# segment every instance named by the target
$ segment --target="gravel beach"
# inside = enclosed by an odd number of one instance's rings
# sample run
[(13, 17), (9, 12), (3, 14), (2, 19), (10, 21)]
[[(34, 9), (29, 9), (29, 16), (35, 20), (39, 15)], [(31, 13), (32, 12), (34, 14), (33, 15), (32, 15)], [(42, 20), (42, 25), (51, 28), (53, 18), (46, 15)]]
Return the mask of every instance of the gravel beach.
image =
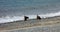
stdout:
[(58, 17), (45, 18), (40, 20), (33, 19), (26, 21), (20, 20), (22, 21), (17, 21), (6, 23), (1, 23), (0, 26), (0, 32), (60, 32), (60, 16), (56, 16)]

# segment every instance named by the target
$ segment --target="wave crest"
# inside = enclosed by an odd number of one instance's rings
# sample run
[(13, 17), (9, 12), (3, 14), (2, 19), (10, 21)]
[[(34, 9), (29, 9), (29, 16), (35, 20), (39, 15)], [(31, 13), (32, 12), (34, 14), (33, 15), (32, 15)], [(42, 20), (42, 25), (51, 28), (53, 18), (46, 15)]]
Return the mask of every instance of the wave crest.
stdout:
[[(0, 19), (0, 23), (12, 22), (15, 21), (20, 20), (24, 20), (24, 16), (9, 16), (3, 17), (3, 15)], [(56, 16), (60, 16), (60, 12), (55, 12), (57, 13), (48, 13), (39, 15), (41, 18), (52, 17)], [(36, 17), (36, 15), (25, 15), (29, 17), (29, 19), (35, 19)]]

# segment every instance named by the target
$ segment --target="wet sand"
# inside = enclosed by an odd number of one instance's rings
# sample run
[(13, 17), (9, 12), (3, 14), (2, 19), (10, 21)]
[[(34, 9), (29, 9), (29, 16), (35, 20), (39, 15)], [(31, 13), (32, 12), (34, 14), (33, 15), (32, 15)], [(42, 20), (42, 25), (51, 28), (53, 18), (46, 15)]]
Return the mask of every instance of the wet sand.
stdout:
[[(17, 32), (30, 32), (33, 31), (34, 32), (35, 31), (35, 32), (43, 32), (46, 31), (47, 32), (48, 31), (48, 32), (50, 32), (50, 31), (53, 32), (54, 31), (57, 32), (57, 30), (60, 30), (60, 16), (57, 16), (57, 17), (45, 18), (46, 19), (36, 20), (36, 19), (32, 19), (33, 20), (23, 21), (22, 19), (21, 21), (9, 22), (9, 23), (2, 23), (0, 24), (0, 30), (1, 32), (10, 32), (13, 31), (13, 32), (16, 32), (17, 31)], [(47, 28), (47, 31), (46, 31)], [(53, 29), (53, 31), (52, 30)], [(35, 30), (36, 29), (36, 30)], [(45, 29), (45, 30), (44, 29)], [(55, 30), (54, 30), (55, 29)], [(30, 30), (31, 30), (31, 31)], [(41, 31), (40, 31), (41, 30)], [(59, 31), (58, 32), (59, 32)]]

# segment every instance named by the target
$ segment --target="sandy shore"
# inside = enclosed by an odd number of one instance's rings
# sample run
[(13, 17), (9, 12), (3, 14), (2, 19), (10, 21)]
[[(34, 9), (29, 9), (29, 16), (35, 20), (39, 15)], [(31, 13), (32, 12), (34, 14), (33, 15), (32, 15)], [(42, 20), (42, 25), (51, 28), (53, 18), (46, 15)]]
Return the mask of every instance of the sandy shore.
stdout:
[(0, 24), (0, 31), (3, 31), (1, 32), (6, 31), (14, 30), (17, 29), (15, 30), (20, 29), (18, 30), (23, 29), (29, 29), (33, 27), (42, 27), (49, 26), (50, 27), (58, 25), (59, 27), (60, 23), (60, 17), (50, 17), (52, 18), (47, 18), (39, 20), (31, 19), (33, 20), (23, 21), (19, 21), (15, 22), (7, 23)]

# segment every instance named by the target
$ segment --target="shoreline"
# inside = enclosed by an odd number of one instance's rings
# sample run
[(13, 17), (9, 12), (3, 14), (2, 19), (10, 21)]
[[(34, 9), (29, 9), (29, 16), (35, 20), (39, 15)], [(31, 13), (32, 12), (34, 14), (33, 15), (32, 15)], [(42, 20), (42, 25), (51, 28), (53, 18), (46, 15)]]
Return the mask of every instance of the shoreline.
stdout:
[(51, 25), (41, 26), (34, 26), (30, 27), (20, 28), (16, 29), (6, 30), (1, 30), (0, 32), (10, 31), (19, 30), (30, 29), (38, 27), (42, 28), (43, 27), (53, 27), (59, 25), (60, 25), (60, 23), (55, 25)]

